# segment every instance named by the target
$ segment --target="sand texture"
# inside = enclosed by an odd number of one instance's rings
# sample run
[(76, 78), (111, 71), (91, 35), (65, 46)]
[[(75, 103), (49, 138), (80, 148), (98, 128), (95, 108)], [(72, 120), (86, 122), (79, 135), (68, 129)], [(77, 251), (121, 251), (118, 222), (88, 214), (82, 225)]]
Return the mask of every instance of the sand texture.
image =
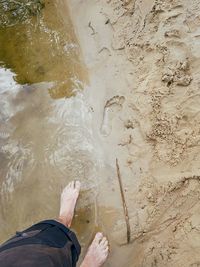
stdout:
[[(88, 0), (70, 0), (71, 12), (81, 46), (83, 55), (90, 74), (91, 89), (90, 102), (93, 108), (94, 130), (99, 138), (106, 163), (115, 170), (115, 159), (118, 158), (123, 182), (131, 229), (131, 240), (127, 248), (127, 255), (123, 251), (118, 262), (119, 255), (112, 253), (110, 263), (106, 266), (157, 267), (195, 267), (200, 266), (200, 131), (200, 25), (200, 1), (173, 0), (102, 0), (98, 1)], [(114, 226), (112, 236), (118, 247), (118, 253), (124, 250), (126, 239), (126, 226), (124, 221), (123, 227)]]

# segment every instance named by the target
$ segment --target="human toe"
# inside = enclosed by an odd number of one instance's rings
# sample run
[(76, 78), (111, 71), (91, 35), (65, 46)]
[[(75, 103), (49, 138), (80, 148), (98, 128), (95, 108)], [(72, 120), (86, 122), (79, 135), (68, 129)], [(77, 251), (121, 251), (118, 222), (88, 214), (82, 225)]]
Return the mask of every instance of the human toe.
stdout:
[(94, 240), (95, 243), (99, 244), (103, 237), (103, 234), (101, 232), (97, 232), (99, 233), (96, 233)]
[(78, 190), (76, 191), (80, 191), (81, 185), (80, 181), (76, 181), (75, 184), (75, 188)]

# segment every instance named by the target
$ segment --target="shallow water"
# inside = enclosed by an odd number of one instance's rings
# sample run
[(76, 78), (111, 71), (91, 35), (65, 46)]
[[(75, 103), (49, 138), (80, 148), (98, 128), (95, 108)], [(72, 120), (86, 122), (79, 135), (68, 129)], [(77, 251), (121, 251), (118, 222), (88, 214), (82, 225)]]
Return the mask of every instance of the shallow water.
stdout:
[[(0, 226), (0, 242), (4, 241), (17, 230), (23, 229), (40, 220), (57, 217), (59, 208), (59, 198), (63, 187), (71, 180), (78, 179), (82, 182), (82, 189), (75, 216), (73, 226), (78, 235), (84, 251), (92, 239), (96, 231), (101, 230), (109, 237), (112, 247), (111, 257), (106, 266), (113, 266), (117, 259), (120, 267), (120, 258), (118, 254), (117, 244), (118, 236), (124, 236), (121, 230), (125, 229), (123, 213), (115, 171), (111, 166), (107, 166), (96, 135), (92, 129), (92, 109), (88, 103), (87, 96), (83, 91), (92, 90), (87, 88), (88, 81), (87, 72), (81, 57), (81, 53), (68, 13), (64, 0), (45, 1), (45, 6), (39, 11), (26, 17), (19, 21), (15, 17), (10, 20), (1, 21), (0, 30)], [(128, 253), (127, 249), (120, 248), (124, 253)]]
[[(93, 148), (90, 142), (90, 134), (86, 127), (87, 120), (83, 115), (88, 112), (80, 90), (87, 82), (87, 77), (84, 65), (81, 60), (80, 50), (69, 17), (67, 8), (62, 1), (45, 1), (45, 7), (36, 15), (27, 16), (23, 21), (16, 21), (4, 25), (2, 21), (0, 27), (0, 187), (1, 206), (0, 219), (0, 240), (3, 241), (17, 229), (21, 229), (39, 220), (46, 218), (53, 218), (57, 216), (59, 204), (59, 195), (63, 187), (72, 179), (83, 178), (87, 174), (90, 180), (89, 174), (92, 170), (94, 165), (91, 158)], [(90, 190), (91, 186), (88, 180), (85, 190)], [(88, 203), (88, 214), (92, 208)], [(3, 12), (3, 7), (1, 3), (1, 12)]]

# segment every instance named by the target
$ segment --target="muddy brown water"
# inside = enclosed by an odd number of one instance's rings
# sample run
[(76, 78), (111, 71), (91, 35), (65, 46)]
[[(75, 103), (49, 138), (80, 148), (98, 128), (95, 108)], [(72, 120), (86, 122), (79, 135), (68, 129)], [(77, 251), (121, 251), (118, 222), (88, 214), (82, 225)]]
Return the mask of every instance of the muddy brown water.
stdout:
[[(85, 173), (92, 163), (90, 156), (88, 134), (84, 127), (84, 119), (80, 118), (84, 107), (81, 94), (76, 92), (81, 90), (87, 79), (84, 65), (82, 61), (79, 48), (68, 13), (67, 8), (62, 1), (46, 1), (45, 6), (39, 15), (29, 17), (24, 21), (20, 22), (16, 21), (8, 25), (0, 27), (0, 183), (1, 187), (0, 240), (3, 241), (17, 229), (25, 227), (36, 221), (46, 218), (56, 218), (58, 211), (60, 190), (72, 179), (82, 178)], [(86, 212), (90, 214), (90, 206)], [(90, 190), (90, 185), (84, 189)], [(66, 13), (64, 17), (62, 12)]]
[[(31, 15), (21, 21), (15, 20), (5, 25), (1, 20), (0, 31), (0, 226), (0, 241), (3, 242), (15, 232), (41, 220), (57, 217), (59, 208), (59, 199), (62, 188), (71, 180), (78, 179), (82, 182), (82, 190), (74, 219), (73, 228), (78, 235), (84, 251), (92, 239), (96, 231), (101, 230), (109, 236), (112, 247), (110, 259), (106, 266), (113, 266), (117, 255), (119, 266), (121, 257), (118, 252), (119, 247), (112, 236), (112, 232), (118, 232), (118, 228), (124, 228), (123, 216), (119, 221), (122, 211), (119, 195), (115, 194), (116, 186), (111, 182), (113, 170), (109, 165), (103, 172), (99, 170), (105, 167), (97, 148), (98, 144), (91, 127), (91, 110), (83, 93), (83, 89), (88, 83), (88, 76), (82, 58), (79, 46), (74, 32), (65, 1), (59, 0), (56, 1), (44, 1), (45, 5), (39, 13)], [(125, 258), (129, 250), (121, 248)], [(113, 229), (113, 223), (117, 221), (118, 225), (116, 230)], [(99, 192), (105, 193), (99, 198)]]

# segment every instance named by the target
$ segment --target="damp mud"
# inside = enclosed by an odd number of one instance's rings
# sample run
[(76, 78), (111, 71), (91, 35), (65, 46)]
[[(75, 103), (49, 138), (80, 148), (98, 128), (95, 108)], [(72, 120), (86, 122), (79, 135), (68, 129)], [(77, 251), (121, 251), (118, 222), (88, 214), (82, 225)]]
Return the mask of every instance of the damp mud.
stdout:
[[(200, 186), (200, 176), (199, 75), (199, 45), (200, 5), (199, 1), (172, 0), (101, 0), (35, 1), (29, 6), (25, 0), (19, 6), (1, 6), (5, 10), (0, 29), (0, 198), (0, 241), (7, 239), (12, 233), (40, 220), (48, 218), (56, 218), (59, 207), (59, 196), (63, 187), (71, 180), (78, 179), (82, 182), (82, 190), (76, 210), (73, 226), (81, 242), (83, 255), (96, 231), (103, 231), (110, 241), (110, 255), (105, 267), (195, 267), (200, 266), (200, 204), (199, 200)], [(26, 17), (17, 16), (21, 11)]]

